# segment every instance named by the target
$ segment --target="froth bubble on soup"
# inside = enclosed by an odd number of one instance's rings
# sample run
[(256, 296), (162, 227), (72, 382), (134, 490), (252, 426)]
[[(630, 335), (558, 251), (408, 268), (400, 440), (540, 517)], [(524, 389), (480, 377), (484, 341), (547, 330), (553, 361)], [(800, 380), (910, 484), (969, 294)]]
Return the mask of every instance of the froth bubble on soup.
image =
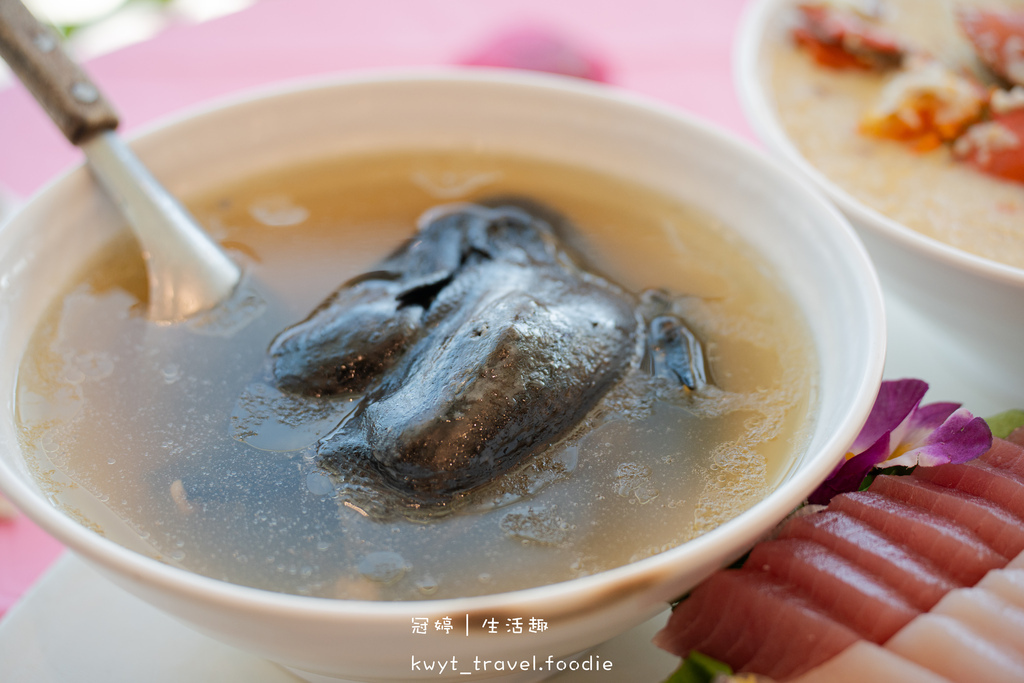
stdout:
[[(422, 152), (333, 159), (241, 180), (185, 200), (199, 219), (246, 268), (248, 292), (229, 316), (181, 325), (156, 325), (144, 319), (145, 271), (137, 247), (126, 231), (92, 259), (42, 318), (19, 370), (16, 398), (21, 443), (44, 490), (56, 505), (98, 532), (161, 561), (218, 579), (287, 593), (353, 599), (405, 600), (479, 595), (552, 583), (609, 569), (664, 551), (718, 526), (763, 498), (785, 476), (808, 433), (816, 363), (804, 322), (771, 270), (725, 226), (671, 198), (624, 180), (583, 169), (501, 155)], [(558, 211), (570, 229), (565, 245), (594, 273), (628, 293), (655, 288), (672, 294), (667, 305), (701, 343), (709, 381), (681, 392), (679, 380), (627, 372), (602, 395), (576, 425), (483, 484), (444, 499), (443, 514), (377, 514), (346, 489), (345, 473), (323, 467), (315, 445), (342, 425), (359, 403), (359, 393), (304, 395), (265, 381), (269, 346), (281, 331), (301, 320), (338, 286), (382, 262), (415, 233), (419, 217), (440, 204), (522, 196)]]

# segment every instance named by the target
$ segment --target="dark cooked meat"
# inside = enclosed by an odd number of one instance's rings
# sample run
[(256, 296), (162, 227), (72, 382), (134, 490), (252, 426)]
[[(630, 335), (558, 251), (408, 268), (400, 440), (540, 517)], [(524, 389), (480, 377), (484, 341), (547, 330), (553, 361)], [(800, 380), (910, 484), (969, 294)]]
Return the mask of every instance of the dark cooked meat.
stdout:
[[(281, 333), (270, 347), (273, 375), (279, 389), (314, 396), (363, 394), (354, 412), (316, 445), (322, 466), (342, 476), (350, 475), (399, 496), (407, 507), (436, 506), (490, 481), (571, 430), (629, 370), (641, 367), (692, 388), (703, 382), (703, 358), (694, 335), (653, 296), (638, 297), (575, 264), (548, 223), (520, 205), (484, 206), (462, 204), (436, 210), (414, 237), (373, 270), (345, 284), (304, 321)], [(643, 317), (649, 310), (658, 314), (650, 324)]]

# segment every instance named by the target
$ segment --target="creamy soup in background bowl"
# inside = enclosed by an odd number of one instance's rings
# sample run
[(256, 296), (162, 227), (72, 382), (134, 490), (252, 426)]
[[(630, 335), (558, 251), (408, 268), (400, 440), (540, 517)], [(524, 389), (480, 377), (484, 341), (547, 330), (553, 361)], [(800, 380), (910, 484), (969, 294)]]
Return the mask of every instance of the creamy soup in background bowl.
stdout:
[[(879, 103), (890, 74), (825, 68), (814, 63), (808, 52), (797, 48), (789, 33), (796, 22), (796, 0), (752, 0), (744, 16), (735, 46), (735, 75), (740, 97), (751, 125), (770, 150), (826, 192), (853, 223), (877, 266), (885, 290), (923, 313), (921, 337), (948, 361), (951, 373), (987, 387), (996, 394), (1020, 401), (1024, 396), (1019, 379), (1024, 371), (1020, 345), (1024, 315), (1024, 184), (996, 179), (955, 160), (948, 145), (926, 152), (915, 152), (910, 144), (868, 137), (857, 130), (867, 111)], [(981, 0), (957, 3), (928, 0), (887, 0), (869, 5), (880, 7), (884, 26), (905, 42), (931, 53), (955, 70), (982, 68), (951, 15), (955, 7), (1024, 8), (1017, 0)]]
[[(231, 317), (174, 327), (154, 326), (141, 318), (140, 265), (121, 222), (83, 168), (73, 170), (33, 198), (0, 232), (0, 324), (4, 337), (0, 384), (8, 397), (0, 427), (0, 487), (34, 520), (121, 586), (205, 634), (289, 667), (308, 680), (461, 680), (462, 672), (526, 681), (557, 674), (577, 654), (646, 620), (719, 566), (733, 560), (804, 499), (835, 466), (861, 427), (879, 386), (885, 349), (880, 287), (866, 253), (841, 215), (796, 177), (729, 136), (678, 112), (613, 89), (554, 77), (475, 70), (371, 75), (296, 85), (208, 108), (155, 128), (134, 141), (142, 157), (245, 267), (254, 296)], [(296, 322), (344, 280), (368, 270), (415, 232), (417, 217), (435, 205), (491, 200), (495, 196), (528, 196), (565, 215), (573, 232), (573, 253), (625, 290), (659, 287), (678, 295), (676, 309), (705, 346), (709, 384), (665, 402), (640, 400), (617, 388), (568, 436), (443, 515), (360, 509), (366, 499), (342, 494), (330, 472), (314, 468), (309, 447), (346, 414), (344, 406), (318, 404), (306, 419), (271, 397), (261, 380), (266, 346), (280, 328)], [(705, 433), (688, 427), (694, 420), (725, 415)]]

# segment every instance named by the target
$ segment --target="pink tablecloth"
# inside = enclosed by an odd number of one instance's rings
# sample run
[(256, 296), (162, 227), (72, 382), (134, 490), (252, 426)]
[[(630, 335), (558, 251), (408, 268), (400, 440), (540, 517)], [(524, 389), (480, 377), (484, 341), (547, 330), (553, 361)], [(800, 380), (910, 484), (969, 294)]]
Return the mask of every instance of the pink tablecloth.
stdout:
[[(87, 68), (120, 111), (126, 131), (184, 107), (266, 83), (310, 75), (369, 68), (456, 63), (494, 35), (514, 26), (529, 25), (552, 29), (599, 57), (608, 67), (609, 81), (704, 117), (749, 138), (731, 80), (731, 46), (739, 17), (748, 0), (376, 0), (264, 0), (242, 12), (203, 24), (174, 26), (152, 40), (93, 60)], [(0, 91), (0, 183), (25, 198), (66, 167), (81, 160), (78, 151), (68, 145), (19, 85)], [(22, 516), (11, 522), (0, 522), (0, 615), (15, 602), (60, 553), (60, 546)]]

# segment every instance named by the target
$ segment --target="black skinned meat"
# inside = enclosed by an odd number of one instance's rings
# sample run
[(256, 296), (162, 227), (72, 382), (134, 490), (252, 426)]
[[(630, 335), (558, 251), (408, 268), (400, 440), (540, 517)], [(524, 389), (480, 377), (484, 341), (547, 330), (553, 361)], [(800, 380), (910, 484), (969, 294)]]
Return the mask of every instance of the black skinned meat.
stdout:
[(697, 342), (678, 318), (660, 311), (649, 323), (643, 314), (652, 307), (608, 281), (577, 266), (548, 223), (520, 206), (452, 205), (431, 213), (416, 236), (369, 272), (345, 284), (304, 321), (281, 333), (270, 348), (274, 381), (283, 390), (314, 396), (362, 394), (353, 414), (316, 445), (321, 464), (342, 477), (352, 474), (397, 497), (407, 507), (439, 507), (503, 474), (534, 453), (571, 431), (618, 380), (640, 365), (692, 388), (703, 382), (703, 363)]

